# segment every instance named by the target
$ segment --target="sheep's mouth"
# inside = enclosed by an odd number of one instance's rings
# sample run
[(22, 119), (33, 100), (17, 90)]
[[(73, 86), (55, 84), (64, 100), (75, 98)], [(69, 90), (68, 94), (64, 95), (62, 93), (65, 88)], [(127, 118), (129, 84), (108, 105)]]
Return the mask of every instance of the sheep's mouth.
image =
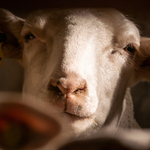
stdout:
[(82, 120), (86, 120), (84, 119), (91, 120), (96, 126), (100, 126), (99, 125), (94, 119), (93, 116), (89, 116), (85, 117), (79, 116), (72, 114), (71, 114), (67, 112), (63, 112), (68, 116), (70, 116), (68, 117), (72, 120), (70, 121)]
[(83, 119), (86, 118), (86, 119), (90, 117), (77, 116), (79, 115), (72, 114), (68, 112), (63, 112), (66, 114), (71, 117), (75, 117), (79, 119)]
[(92, 117), (85, 116), (81, 116), (69, 113), (70, 112), (63, 112), (62, 115), (64, 115), (68, 117), (71, 121), (71, 122), (74, 121), (72, 122), (79, 120), (91, 119), (90, 118)]

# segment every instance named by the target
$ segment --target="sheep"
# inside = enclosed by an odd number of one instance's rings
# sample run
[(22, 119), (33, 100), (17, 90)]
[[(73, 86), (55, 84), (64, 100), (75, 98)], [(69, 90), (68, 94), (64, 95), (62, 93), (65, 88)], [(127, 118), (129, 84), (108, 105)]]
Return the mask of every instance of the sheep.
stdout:
[(31, 13), (25, 20), (16, 16), (7, 10), (1, 9), (0, 12), (0, 31), (4, 32), (7, 36), (7, 41), (3, 43), (2, 48), (5, 58), (17, 58), (24, 68), (23, 98), (33, 100), (27, 95), (31, 95), (41, 100), (46, 103), (45, 109), (49, 109), (51, 105), (55, 108), (55, 112), (63, 116), (67, 116), (70, 120), (69, 125), (71, 129), (70, 132), (70, 136), (90, 136), (101, 131), (103, 127), (113, 130), (117, 130), (121, 128), (140, 128), (134, 117), (132, 101), (129, 88), (137, 82), (144, 79), (149, 80), (149, 58), (150, 39), (141, 37), (138, 29), (134, 23), (129, 20), (122, 14), (116, 10), (112, 9), (82, 9), (60, 10), (41, 10)]

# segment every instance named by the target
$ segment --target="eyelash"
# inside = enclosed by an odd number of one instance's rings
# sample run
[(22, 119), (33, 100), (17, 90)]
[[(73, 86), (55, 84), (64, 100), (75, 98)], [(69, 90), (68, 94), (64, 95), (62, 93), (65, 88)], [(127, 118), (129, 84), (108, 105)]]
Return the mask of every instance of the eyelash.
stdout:
[(135, 44), (129, 44), (123, 49), (126, 51), (131, 54), (135, 54), (134, 53), (136, 50), (135, 46), (133, 45)]
[(28, 33), (25, 37), (26, 42), (28, 42), (28, 41), (33, 39), (36, 38), (32, 33)]

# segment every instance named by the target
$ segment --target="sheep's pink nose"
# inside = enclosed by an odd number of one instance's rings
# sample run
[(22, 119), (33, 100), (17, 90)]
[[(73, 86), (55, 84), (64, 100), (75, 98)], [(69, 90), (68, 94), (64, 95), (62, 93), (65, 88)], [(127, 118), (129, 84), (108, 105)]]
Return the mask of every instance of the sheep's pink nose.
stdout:
[(51, 79), (49, 88), (50, 90), (54, 90), (58, 92), (61, 92), (63, 95), (68, 94), (75, 94), (73, 95), (78, 94), (85, 93), (87, 89), (86, 82), (84, 79), (72, 77), (66, 78), (64, 77), (63, 79), (63, 77), (59, 79)]

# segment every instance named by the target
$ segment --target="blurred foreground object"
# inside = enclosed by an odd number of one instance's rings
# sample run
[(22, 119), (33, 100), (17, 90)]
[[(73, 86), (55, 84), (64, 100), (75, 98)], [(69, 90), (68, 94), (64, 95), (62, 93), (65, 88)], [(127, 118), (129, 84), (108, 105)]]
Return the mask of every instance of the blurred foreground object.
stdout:
[[(34, 108), (34, 105), (32, 101), (32, 104), (28, 103), (29, 102), (24, 103), (21, 99), (21, 97), (11, 94), (9, 95), (8, 93), (4, 94), (0, 93), (0, 144), (0, 148), (2, 148), (2, 150), (19, 150), (26, 149), (24, 150), (33, 149), (39, 149), (37, 148), (44, 150), (43, 146), (45, 147), (49, 142), (59, 135), (62, 130), (62, 126), (61, 125), (57, 120), (55, 116), (55, 114), (54, 113), (52, 118), (50, 115), (51, 114), (47, 114), (43, 112), (42, 113), (42, 109)], [(47, 147), (51, 147), (51, 145)]]
[(14, 149), (18, 149), (25, 146), (29, 144), (33, 147), (38, 147), (44, 144), (59, 133), (60, 131), (60, 125), (54, 119), (44, 115), (41, 113), (24, 105), (15, 103), (2, 103), (0, 107), (1, 108), (0, 113), (0, 145), (4, 148), (9, 149), (7, 148)]
[(68, 118), (65, 118), (62, 113), (61, 115), (56, 114), (55, 109), (47, 104), (47, 103), (36, 99), (33, 97), (28, 98), (30, 99), (23, 100), (20, 95), (13, 93), (0, 93), (0, 150), (150, 150), (150, 130), (134, 129), (120, 129), (117, 131), (105, 128), (101, 128), (101, 131), (100, 131), (94, 135), (87, 137), (88, 136), (75, 137), (70, 136), (70, 130)]
[(77, 140), (70, 142), (67, 144), (61, 147), (59, 150), (150, 150), (150, 130), (146, 130), (132, 129), (120, 129), (119, 131), (115, 132), (106, 130), (103, 128), (101, 133), (96, 135), (92, 137), (86, 138), (81, 138)]

